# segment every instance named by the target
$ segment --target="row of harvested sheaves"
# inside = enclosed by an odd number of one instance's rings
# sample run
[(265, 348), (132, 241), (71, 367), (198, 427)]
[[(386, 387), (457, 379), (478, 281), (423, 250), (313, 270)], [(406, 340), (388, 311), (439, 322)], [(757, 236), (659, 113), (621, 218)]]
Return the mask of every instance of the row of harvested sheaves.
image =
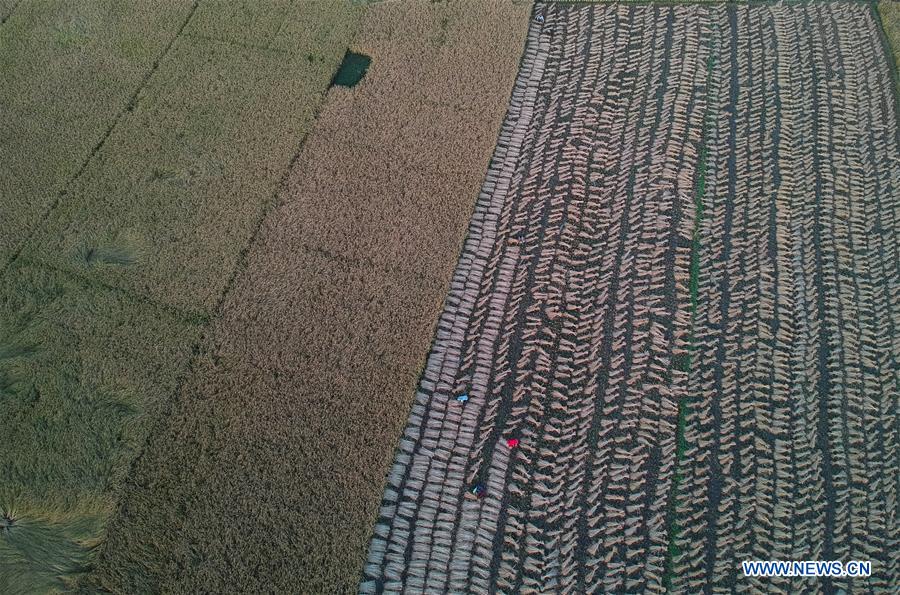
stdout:
[(738, 572), (741, 559), (820, 560), (872, 560), (873, 576), (869, 581), (835, 579), (832, 587), (877, 589), (898, 585), (900, 540), (896, 507), (898, 482), (898, 358), (900, 354), (897, 217), (900, 212), (900, 151), (889, 70), (869, 6), (855, 3), (813, 3), (734, 10), (720, 14), (720, 28), (727, 33), (715, 73), (714, 136), (711, 140), (707, 190), (699, 256), (699, 295), (685, 432), (684, 487), (677, 495), (677, 517), (683, 520), (678, 542), (683, 553), (675, 562), (672, 586), (692, 592), (708, 585), (720, 590), (736, 585), (789, 590), (822, 588), (819, 579), (747, 579)]
[(897, 535), (898, 259), (898, 141), (891, 82), (869, 6), (847, 3), (797, 5), (689, 6), (538, 5), (520, 74), (407, 427), (390, 474), (360, 590), (621, 592), (746, 588), (815, 589), (820, 582), (751, 581), (739, 572), (743, 559), (872, 559), (875, 575), (863, 583), (836, 578), (831, 586), (877, 588), (898, 583)]

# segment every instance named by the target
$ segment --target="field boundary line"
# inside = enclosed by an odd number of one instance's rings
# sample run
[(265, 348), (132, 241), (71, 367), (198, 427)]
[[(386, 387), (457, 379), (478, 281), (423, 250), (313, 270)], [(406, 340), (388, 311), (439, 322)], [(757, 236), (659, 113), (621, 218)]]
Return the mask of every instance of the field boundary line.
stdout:
[(395, 276), (410, 277), (415, 280), (420, 281), (426, 280), (437, 281), (443, 281), (443, 278), (438, 278), (413, 270), (407, 271), (400, 268), (393, 268), (382, 265), (369, 258), (345, 256), (333, 253), (332, 251), (322, 247), (303, 243), (299, 244), (299, 249), (308, 254), (321, 257), (327, 261), (353, 267), (373, 269), (389, 275)]
[(242, 43), (227, 39), (221, 39), (198, 33), (186, 33), (183, 38), (211, 43), (219, 43), (238, 48), (254, 51), (258, 51), (281, 56), (289, 57), (293, 55), (291, 52), (284, 50), (259, 45)]
[(311, 120), (313, 124), (300, 141), (296, 151), (289, 162), (269, 199), (261, 204), (260, 215), (253, 225), (253, 231), (247, 242), (238, 254), (235, 265), (230, 276), (214, 306), (211, 311), (210, 318), (214, 320), (219, 317), (226, 301), (233, 289), (238, 275), (247, 268), (250, 250), (255, 246), (258, 241), (259, 235), (269, 214), (279, 207), (286, 203), (280, 198), (286, 194), (288, 181), (291, 173), (298, 162), (307, 141), (311, 135), (315, 133), (315, 123), (319, 118), (322, 109), (327, 101), (330, 85), (324, 90), (323, 99), (314, 110)]
[(123, 108), (115, 116), (105, 132), (72, 176), (65, 182), (53, 201), (47, 208), (37, 223), (20, 243), (0, 269), (0, 275), (4, 275), (13, 263), (18, 260), (25, 248), (47, 221), (70, 191), (71, 186), (79, 179), (95, 156), (103, 147), (125, 113), (133, 111), (137, 104), (139, 95), (163, 61), (188, 24), (199, 5), (199, 0), (194, 0), (190, 10), (172, 38), (159, 55), (153, 62), (151, 67), (137, 86)]

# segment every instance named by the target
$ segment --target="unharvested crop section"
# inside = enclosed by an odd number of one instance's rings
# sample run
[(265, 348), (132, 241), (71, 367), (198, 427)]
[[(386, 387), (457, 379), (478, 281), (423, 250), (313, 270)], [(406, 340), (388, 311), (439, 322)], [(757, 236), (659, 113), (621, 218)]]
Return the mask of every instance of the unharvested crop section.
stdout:
[(65, 198), (67, 183), (75, 176), (116, 120), (190, 13), (192, 3), (172, 0), (129, 2), (102, 0), (77, 5), (63, 0), (36, 1), (0, 1), (0, 164), (0, 268), (4, 267), (28, 236), (34, 232), (54, 203)]
[(357, 9), (345, 2), (141, 2), (34, 2), (22, 0), (0, 26), (0, 374), (0, 593), (60, 591), (78, 582), (94, 562), (128, 470), (180, 388), (208, 323), (235, 273), (239, 259), (300, 146), (356, 23)]
[[(25, 257), (195, 313), (212, 315), (245, 248), (312, 123), (322, 97), (347, 46), (359, 10), (346, 2), (314, 2), (288, 6), (277, 3), (252, 4), (242, 11), (201, 3), (168, 53), (136, 98), (136, 105), (121, 120), (62, 202), (25, 248)], [(127, 257), (133, 267), (85, 260), (84, 253), (90, 251), (113, 251)], [(304, 24), (303, 30), (294, 30), (297, 20)]]
[[(740, 588), (788, 590), (824, 587), (882, 590), (898, 583), (898, 361), (900, 357), (897, 217), (900, 212), (900, 144), (892, 83), (871, 5), (853, 2), (711, 6), (539, 5), (544, 21), (535, 20), (508, 114), (382, 501), (360, 590), (629, 592), (650, 591), (702, 592)], [(742, 575), (740, 561), (750, 559), (873, 561), (870, 579), (750, 580)]]
[(521, 53), (529, 7), (515, 2), (462, 2), (388, 2), (369, 5), (352, 49), (373, 58), (365, 78), (353, 89), (332, 89), (284, 189), (253, 247), (194, 370), (165, 423), (135, 467), (94, 579), (115, 593), (153, 590), (334, 593), (356, 590), (390, 460), (409, 409), (411, 397), (508, 99)]
[(0, 0), (0, 25), (6, 21), (13, 11), (20, 0)]
[(900, 68), (900, 2), (895, 2), (891, 0), (880, 0), (877, 9), (878, 15), (892, 53), (895, 81), (898, 86), (898, 93), (900, 93), (900, 80), (897, 68)]

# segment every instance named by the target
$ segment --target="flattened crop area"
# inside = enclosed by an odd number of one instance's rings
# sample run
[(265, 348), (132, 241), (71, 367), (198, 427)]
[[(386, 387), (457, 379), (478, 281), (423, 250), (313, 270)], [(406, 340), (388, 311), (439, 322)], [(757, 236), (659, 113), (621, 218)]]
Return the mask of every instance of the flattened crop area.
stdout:
[[(900, 213), (900, 143), (891, 74), (869, 4), (819, 2), (786, 5), (698, 6), (538, 5), (546, 20), (533, 22), (518, 79), (404, 435), (388, 479), (360, 590), (364, 591), (519, 591), (607, 592), (731, 590), (885, 589), (899, 582), (897, 521), (900, 310), (897, 218)], [(751, 579), (742, 575), (740, 562), (752, 560), (872, 560), (870, 579)]]

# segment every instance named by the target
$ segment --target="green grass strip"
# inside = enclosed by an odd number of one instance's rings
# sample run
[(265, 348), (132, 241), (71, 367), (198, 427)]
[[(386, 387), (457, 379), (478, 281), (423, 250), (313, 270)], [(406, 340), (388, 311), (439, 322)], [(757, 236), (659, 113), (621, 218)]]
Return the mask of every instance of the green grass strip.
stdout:
[[(694, 344), (693, 328), (696, 317), (699, 298), (699, 265), (700, 233), (704, 212), (704, 201), (708, 160), (707, 131), (710, 111), (708, 106), (704, 118), (704, 130), (698, 162), (698, 172), (694, 196), (695, 215), (692, 236), (689, 287), (691, 306), (691, 325), (688, 356), (675, 363), (679, 371), (690, 373)], [(680, 531), (676, 516), (678, 491), (682, 481), (681, 462), (684, 458), (688, 444), (685, 436), (686, 416), (688, 409), (687, 397), (681, 397), (678, 402), (678, 411), (676, 433), (675, 467), (669, 507), (670, 524), (668, 530), (669, 537), (663, 581), (666, 590), (671, 592), (674, 560), (682, 553), (676, 542)], [(715, 61), (714, 54), (707, 59), (707, 86), (709, 86)]]
[(886, 59), (894, 84), (894, 91), (895, 107), (900, 114), (900, 3), (893, 0), (880, 0), (877, 4), (873, 2), (871, 6), (872, 14), (879, 30), (879, 34), (885, 53)]

